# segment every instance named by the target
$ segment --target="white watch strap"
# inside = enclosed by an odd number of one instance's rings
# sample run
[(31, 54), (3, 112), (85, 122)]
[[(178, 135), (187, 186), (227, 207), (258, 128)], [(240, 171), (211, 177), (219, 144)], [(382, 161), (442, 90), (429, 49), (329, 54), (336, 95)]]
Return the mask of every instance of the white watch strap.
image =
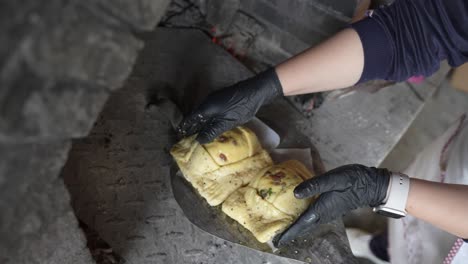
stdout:
[(383, 204), (375, 208), (374, 207), (374, 211), (380, 211), (378, 210), (386, 211), (399, 214), (402, 216), (406, 216), (406, 205), (409, 192), (410, 183), (410, 179), (407, 175), (400, 173), (392, 173), (391, 178), (389, 184), (389, 188), (387, 192), (387, 196)]

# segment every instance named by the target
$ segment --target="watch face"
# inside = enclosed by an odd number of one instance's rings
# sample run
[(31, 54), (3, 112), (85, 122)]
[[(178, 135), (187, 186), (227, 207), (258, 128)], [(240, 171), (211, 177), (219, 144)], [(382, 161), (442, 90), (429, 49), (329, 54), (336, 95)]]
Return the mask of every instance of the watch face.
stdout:
[(390, 211), (378, 210), (377, 213), (384, 216), (394, 218), (396, 219), (404, 217), (405, 216), (400, 214), (389, 212)]

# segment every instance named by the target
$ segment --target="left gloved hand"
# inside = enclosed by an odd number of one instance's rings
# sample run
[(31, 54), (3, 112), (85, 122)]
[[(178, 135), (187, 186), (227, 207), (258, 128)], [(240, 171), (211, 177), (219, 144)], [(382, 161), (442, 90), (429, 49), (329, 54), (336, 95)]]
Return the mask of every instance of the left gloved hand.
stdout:
[(319, 225), (330, 221), (342, 216), (344, 214), (359, 207), (369, 206), (374, 207), (382, 204), (386, 196), (391, 173), (386, 169), (380, 169), (356, 164), (339, 167), (319, 176), (315, 177), (304, 182), (297, 186), (294, 191), (295, 196), (300, 199), (315, 196), (320, 194), (319, 198), (309, 207), (291, 227), (282, 234), (275, 243), (281, 245), (307, 233)]
[(205, 99), (203, 103), (181, 122), (178, 131), (182, 136), (187, 136), (198, 133), (197, 140), (200, 144), (205, 144), (210, 142), (225, 131), (229, 130), (245, 123), (252, 119), (261, 106), (270, 102), (275, 98), (283, 95), (282, 86), (274, 68), (272, 68), (253, 77), (212, 93)]

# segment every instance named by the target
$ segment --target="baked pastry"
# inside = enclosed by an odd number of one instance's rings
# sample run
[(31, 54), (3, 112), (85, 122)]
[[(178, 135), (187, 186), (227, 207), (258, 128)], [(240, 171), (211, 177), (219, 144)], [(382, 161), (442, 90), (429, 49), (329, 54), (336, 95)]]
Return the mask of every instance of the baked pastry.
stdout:
[(183, 139), (171, 148), (171, 154), (176, 161), (184, 176), (211, 206), (215, 206), (220, 204), (233, 192), (239, 188), (248, 184), (258, 171), (273, 164), (272, 160), (267, 152), (263, 150), (255, 134), (249, 129), (241, 126), (228, 131), (218, 137), (212, 142), (207, 144), (201, 145), (195, 140), (195, 135)]
[(222, 206), (222, 211), (252, 232), (255, 237), (261, 242), (264, 243), (270, 240), (277, 234), (285, 230), (308, 207), (312, 199), (295, 199), (293, 192), (294, 188), (303, 181), (313, 177), (312, 173), (301, 163), (295, 160), (290, 160), (264, 169), (258, 173), (248, 186), (239, 189), (230, 195), (225, 201)]

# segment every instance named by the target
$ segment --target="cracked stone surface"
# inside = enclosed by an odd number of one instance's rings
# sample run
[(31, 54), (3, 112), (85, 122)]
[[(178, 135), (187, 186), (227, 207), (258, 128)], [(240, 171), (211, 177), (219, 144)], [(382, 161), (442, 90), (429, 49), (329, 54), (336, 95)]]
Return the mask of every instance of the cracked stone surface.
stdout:
[[(302, 263), (259, 252), (212, 236), (193, 226), (186, 218), (174, 199), (171, 190), (169, 178), (169, 168), (171, 161), (168, 150), (175, 140), (171, 124), (162, 108), (147, 105), (165, 96), (173, 96), (180, 105), (186, 105), (185, 112), (206, 95), (209, 89), (219, 88), (250, 76), (250, 72), (243, 67), (221, 48), (211, 43), (205, 35), (195, 30), (176, 30), (160, 29), (146, 36), (146, 47), (141, 54), (132, 74), (123, 88), (113, 93), (88, 137), (74, 142), (69, 159), (63, 171), (63, 176), (73, 198), (73, 205), (80, 219), (99, 232), (103, 239), (109, 243), (117, 253), (130, 263)], [(324, 264), (337, 259), (331, 257), (328, 261), (324, 259)], [(192, 105), (184, 103), (191, 101)]]

